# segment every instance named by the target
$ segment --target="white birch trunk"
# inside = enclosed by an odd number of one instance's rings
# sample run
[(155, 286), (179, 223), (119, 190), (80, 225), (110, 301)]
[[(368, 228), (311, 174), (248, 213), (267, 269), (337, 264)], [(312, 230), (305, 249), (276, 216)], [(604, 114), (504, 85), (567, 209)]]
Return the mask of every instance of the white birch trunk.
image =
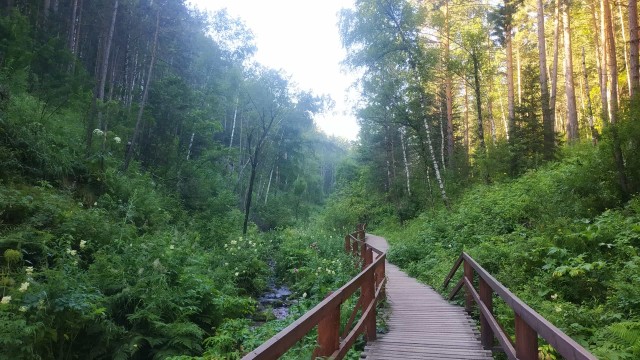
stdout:
[[(403, 156), (405, 174), (406, 176), (406, 187), (408, 195), (411, 196), (410, 177), (410, 171), (407, 157), (405, 140), (404, 142), (405, 131), (403, 127), (401, 127), (400, 129), (399, 127), (400, 138)], [(442, 128), (442, 121), (441, 123), (441, 130)], [(444, 154), (443, 156), (443, 162), (444, 160)], [(444, 144), (444, 140), (442, 143)]]

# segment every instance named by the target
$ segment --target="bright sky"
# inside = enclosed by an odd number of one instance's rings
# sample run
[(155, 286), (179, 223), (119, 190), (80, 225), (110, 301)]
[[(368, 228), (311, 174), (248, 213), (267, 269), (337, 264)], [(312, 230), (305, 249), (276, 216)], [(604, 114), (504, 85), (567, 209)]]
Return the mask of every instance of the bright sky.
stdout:
[(352, 6), (352, 0), (190, 0), (200, 8), (215, 11), (226, 7), (231, 16), (241, 18), (254, 33), (257, 47), (256, 60), (263, 65), (277, 69), (283, 69), (302, 90), (310, 90), (317, 95), (329, 94), (337, 105), (333, 110), (316, 118), (317, 126), (328, 134), (355, 140), (359, 129), (351, 109), (353, 104), (357, 99), (357, 93), (349, 88), (355, 80), (355, 76), (343, 73), (340, 63), (344, 58), (346, 52), (342, 49), (338, 26), (338, 13), (341, 8)]

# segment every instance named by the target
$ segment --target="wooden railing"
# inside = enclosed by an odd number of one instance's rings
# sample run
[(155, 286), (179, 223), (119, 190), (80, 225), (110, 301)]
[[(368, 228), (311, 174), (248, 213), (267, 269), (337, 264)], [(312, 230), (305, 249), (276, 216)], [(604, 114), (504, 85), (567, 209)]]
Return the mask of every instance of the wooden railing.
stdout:
[[(285, 353), (314, 328), (318, 325), (317, 338), (318, 345), (311, 358), (322, 357), (329, 357), (335, 359), (342, 359), (360, 334), (365, 334), (367, 341), (376, 340), (376, 307), (378, 299), (382, 296), (385, 280), (385, 264), (386, 254), (365, 243), (365, 225), (358, 225), (357, 231), (345, 237), (345, 250), (359, 257), (362, 271), (341, 288), (331, 293), (319, 304), (256, 349), (244, 356), (243, 360), (256, 359), (276, 359)], [(341, 322), (340, 315), (340, 306), (359, 289), (361, 289), (359, 298), (341, 334), (340, 329)], [(359, 311), (363, 311), (357, 323), (353, 324)]]
[[(597, 358), (532, 309), (507, 289), (467, 254), (463, 252), (455, 263), (452, 269), (446, 278), (443, 286), (445, 290), (459, 267), (463, 264), (464, 275), (448, 295), (451, 301), (463, 286), (465, 287), (465, 309), (470, 312), (474, 302), (478, 305), (480, 312), (480, 328), (482, 345), (488, 349), (493, 349), (494, 336), (509, 359), (532, 360), (538, 360), (538, 336), (544, 339), (562, 356), (568, 360), (593, 360)], [(515, 344), (505, 332), (494, 316), (493, 311), (493, 295), (494, 291), (514, 311), (515, 319)], [(479, 290), (474, 289), (474, 277), (477, 272), (478, 276)]]

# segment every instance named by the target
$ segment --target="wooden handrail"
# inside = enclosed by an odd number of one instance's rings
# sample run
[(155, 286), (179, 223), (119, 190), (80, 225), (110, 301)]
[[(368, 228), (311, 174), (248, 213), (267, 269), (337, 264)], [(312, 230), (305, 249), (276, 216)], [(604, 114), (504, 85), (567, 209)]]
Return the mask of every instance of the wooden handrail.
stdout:
[[(386, 254), (374, 248), (365, 242), (365, 225), (358, 225), (356, 232), (345, 236), (345, 251), (360, 257), (362, 264), (362, 271), (339, 289), (331, 293), (321, 302), (294, 322), (254, 350), (244, 356), (242, 360), (259, 359), (277, 359), (304, 337), (317, 325), (318, 329), (318, 346), (311, 357), (326, 356), (335, 359), (342, 359), (346, 354), (359, 335), (364, 333), (367, 340), (376, 340), (376, 308), (378, 299), (384, 295), (385, 267)], [(340, 306), (355, 293), (357, 289), (361, 289), (360, 297), (348, 321), (346, 332), (352, 324), (358, 311), (362, 308), (362, 313), (359, 320), (342, 339), (339, 334), (340, 322)], [(373, 256), (374, 252), (379, 255), (374, 260)]]
[[(483, 268), (470, 256), (463, 252), (457, 260), (442, 285), (445, 290), (461, 265), (464, 269), (464, 275), (449, 295), (449, 301), (459, 292), (463, 285), (466, 289), (465, 300), (465, 308), (471, 312), (474, 302), (479, 306), (480, 314), (481, 342), (485, 348), (493, 348), (494, 336), (509, 359), (532, 360), (538, 360), (538, 336), (544, 339), (562, 356), (568, 360), (596, 360), (596, 357), (532, 309), (510, 291)], [(515, 342), (514, 344), (497, 321), (493, 313), (493, 291), (514, 311), (515, 319)], [(478, 274), (479, 291), (474, 288), (474, 273)]]

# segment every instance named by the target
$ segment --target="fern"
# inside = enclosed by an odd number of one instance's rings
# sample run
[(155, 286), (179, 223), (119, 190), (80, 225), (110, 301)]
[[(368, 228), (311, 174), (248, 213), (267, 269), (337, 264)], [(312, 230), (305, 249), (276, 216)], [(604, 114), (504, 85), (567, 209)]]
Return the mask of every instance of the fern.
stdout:
[(619, 339), (623, 345), (627, 346), (627, 350), (631, 352), (635, 356), (640, 357), (640, 322), (627, 321), (614, 324), (608, 327), (612, 335)]

